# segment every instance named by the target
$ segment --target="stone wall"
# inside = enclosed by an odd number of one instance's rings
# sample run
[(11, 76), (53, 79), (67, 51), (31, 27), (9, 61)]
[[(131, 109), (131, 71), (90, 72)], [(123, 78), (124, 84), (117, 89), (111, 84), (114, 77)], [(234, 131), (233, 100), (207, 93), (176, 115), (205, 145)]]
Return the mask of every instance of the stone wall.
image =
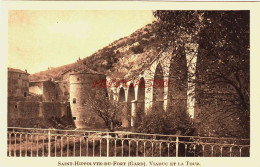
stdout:
[(62, 102), (69, 102), (69, 94), (70, 96), (69, 91), (69, 83), (63, 81), (61, 82), (56, 82), (56, 93), (58, 96), (56, 98), (57, 101)]
[(55, 117), (61, 117), (67, 114), (65, 113), (66, 109), (66, 105), (62, 104), (64, 103), (56, 102), (43, 102), (41, 103), (42, 109), (42, 113), (40, 113), (42, 117), (46, 118)]
[(39, 115), (39, 110), (40, 110), (39, 106), (40, 106), (39, 102), (31, 102), (25, 101), (23, 102), (17, 102), (18, 108), (17, 113), (19, 114), (19, 118), (25, 118), (23, 119), (32, 118), (37, 118)]
[[(26, 101), (38, 101), (38, 102), (42, 101), (42, 95), (32, 95), (28, 94), (30, 95), (26, 98)], [(16, 101), (18, 101), (17, 99)], [(19, 101), (20, 101), (20, 100), (19, 99)]]
[(66, 117), (71, 118), (69, 103), (51, 102), (46, 102), (26, 101), (8, 101), (8, 126), (12, 126), (27, 127), (28, 121), (31, 121), (30, 124), (33, 125), (40, 119), (44, 120), (45, 119)]
[(54, 83), (51, 81), (47, 81), (43, 82), (43, 101), (56, 101), (57, 96), (56, 93), (56, 88), (55, 83)]

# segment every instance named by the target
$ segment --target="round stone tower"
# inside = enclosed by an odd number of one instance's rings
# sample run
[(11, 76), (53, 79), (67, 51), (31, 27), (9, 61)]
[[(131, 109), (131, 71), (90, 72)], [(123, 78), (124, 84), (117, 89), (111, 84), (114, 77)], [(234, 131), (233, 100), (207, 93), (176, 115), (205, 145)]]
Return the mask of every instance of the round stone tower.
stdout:
[(106, 76), (90, 69), (84, 69), (84, 70), (71, 74), (70, 75), (70, 100), (72, 116), (74, 121), (77, 128), (78, 129), (96, 129), (100, 127), (102, 127), (103, 122), (92, 109), (94, 108), (89, 106), (93, 104), (93, 100), (95, 100), (95, 96), (97, 93), (102, 94), (104, 94), (104, 98), (106, 95), (106, 88), (105, 86)]

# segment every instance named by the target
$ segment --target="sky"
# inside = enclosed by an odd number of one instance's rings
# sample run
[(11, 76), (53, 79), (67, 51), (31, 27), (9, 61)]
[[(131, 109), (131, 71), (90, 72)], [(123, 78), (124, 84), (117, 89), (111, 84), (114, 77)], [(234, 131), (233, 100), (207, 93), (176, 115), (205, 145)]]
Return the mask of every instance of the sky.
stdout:
[(46, 70), (50, 67), (56, 67), (67, 64), (71, 64), (80, 58), (84, 58), (92, 54), (106, 46), (110, 43), (118, 39), (129, 35), (138, 29), (152, 22), (154, 18), (151, 11), (78, 11), (65, 11), (59, 10), (55, 11), (33, 10), (10, 10), (8, 14), (8, 67), (17, 68), (23, 70), (27, 69), (28, 73), (32, 74), (37, 72)]

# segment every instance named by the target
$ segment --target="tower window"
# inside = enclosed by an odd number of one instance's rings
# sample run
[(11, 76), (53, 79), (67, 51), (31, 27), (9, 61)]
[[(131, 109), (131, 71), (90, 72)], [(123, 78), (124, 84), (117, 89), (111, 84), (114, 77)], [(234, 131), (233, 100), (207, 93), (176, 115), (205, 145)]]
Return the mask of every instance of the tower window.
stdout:
[(79, 81), (79, 78), (77, 78), (77, 81)]
[(27, 92), (24, 92), (24, 97), (27, 97)]
[(73, 117), (73, 120), (76, 120), (76, 117)]
[(21, 74), (19, 74), (19, 77), (21, 77)]
[(76, 104), (76, 98), (73, 98), (73, 104)]
[(16, 110), (17, 109), (17, 105), (15, 105)]

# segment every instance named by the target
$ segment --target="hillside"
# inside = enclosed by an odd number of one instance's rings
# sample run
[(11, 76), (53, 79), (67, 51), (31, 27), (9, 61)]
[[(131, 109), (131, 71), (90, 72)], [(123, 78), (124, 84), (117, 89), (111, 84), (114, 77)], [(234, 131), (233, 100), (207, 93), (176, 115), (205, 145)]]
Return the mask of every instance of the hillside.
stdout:
[(136, 31), (129, 36), (120, 39), (115, 41), (102, 49), (99, 50), (95, 53), (74, 63), (54, 68), (48, 70), (33, 74), (29, 76), (30, 81), (42, 80), (52, 78), (56, 80), (61, 80), (61, 74), (70, 69), (78, 71), (83, 69), (87, 67), (96, 71), (104, 73), (113, 78), (124, 78), (134, 74), (135, 71), (139, 71), (154, 58), (152, 55), (156, 55), (159, 44), (158, 40), (156, 40), (155, 35), (157, 24), (153, 23), (154, 24), (149, 24), (142, 28)]

